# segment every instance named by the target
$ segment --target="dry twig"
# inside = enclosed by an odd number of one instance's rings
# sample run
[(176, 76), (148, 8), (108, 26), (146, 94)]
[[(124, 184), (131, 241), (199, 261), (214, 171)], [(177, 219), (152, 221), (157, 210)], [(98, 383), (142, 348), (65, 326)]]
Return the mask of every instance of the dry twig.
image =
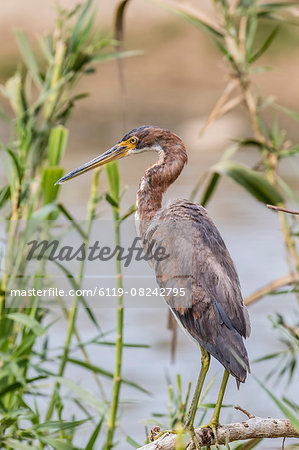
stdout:
[(299, 283), (299, 277), (295, 274), (288, 274), (271, 282), (263, 287), (259, 289), (244, 299), (244, 302), (247, 306), (257, 301), (266, 295), (280, 288), (285, 286), (294, 284)]
[(235, 409), (240, 411), (244, 413), (249, 419), (255, 418), (256, 416), (252, 414), (245, 409), (238, 405), (237, 405), (233, 407), (235, 408)]
[(274, 209), (272, 210), (288, 213), (294, 215), (299, 215), (299, 211), (295, 211), (280, 207), (268, 204), (267, 203), (267, 207), (270, 209)]

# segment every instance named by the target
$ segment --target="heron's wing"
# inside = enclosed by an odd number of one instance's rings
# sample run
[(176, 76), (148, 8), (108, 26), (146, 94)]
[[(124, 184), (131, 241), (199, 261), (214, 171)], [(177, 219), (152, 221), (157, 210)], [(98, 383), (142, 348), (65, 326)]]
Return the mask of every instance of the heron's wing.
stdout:
[(165, 299), (178, 320), (185, 330), (214, 356), (240, 381), (244, 381), (246, 374), (246, 370), (249, 366), (247, 354), (242, 338), (248, 336), (250, 332), (250, 326), (247, 310), (243, 303), (238, 276), (235, 267), (227, 249), (216, 227), (208, 216), (204, 208), (188, 201), (177, 200), (159, 212), (155, 219), (146, 229), (145, 237), (153, 252), (160, 248), (164, 249), (165, 258), (153, 257), (152, 264), (156, 273), (158, 283), (165, 291)]

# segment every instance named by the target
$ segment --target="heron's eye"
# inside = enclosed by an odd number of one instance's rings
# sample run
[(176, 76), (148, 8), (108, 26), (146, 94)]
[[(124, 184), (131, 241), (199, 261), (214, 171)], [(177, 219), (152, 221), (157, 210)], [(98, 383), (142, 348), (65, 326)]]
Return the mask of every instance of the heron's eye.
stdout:
[(138, 138), (137, 137), (133, 137), (130, 139), (130, 143), (134, 145), (137, 144), (138, 140)]

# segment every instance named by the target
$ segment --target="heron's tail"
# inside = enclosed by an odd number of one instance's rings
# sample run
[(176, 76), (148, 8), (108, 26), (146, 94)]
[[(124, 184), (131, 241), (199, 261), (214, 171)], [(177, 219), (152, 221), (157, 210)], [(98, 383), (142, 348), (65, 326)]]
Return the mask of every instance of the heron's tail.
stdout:
[(239, 388), (240, 382), (244, 383), (246, 379), (247, 373), (250, 373), (250, 367), (247, 352), (242, 338), (236, 330), (229, 329), (224, 326), (221, 333), (218, 334), (214, 345), (209, 343), (203, 344), (207, 351), (219, 361), (232, 376), (236, 378), (237, 384)]

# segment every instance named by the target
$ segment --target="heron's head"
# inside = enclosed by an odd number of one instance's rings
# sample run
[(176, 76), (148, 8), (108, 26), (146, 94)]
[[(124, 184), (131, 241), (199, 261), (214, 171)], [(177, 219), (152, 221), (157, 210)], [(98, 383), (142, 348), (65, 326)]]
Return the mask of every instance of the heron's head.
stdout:
[(186, 150), (182, 141), (176, 134), (161, 128), (150, 126), (141, 126), (143, 127), (136, 128), (127, 133), (119, 143), (105, 152), (86, 163), (75, 169), (58, 180), (55, 184), (61, 184), (92, 169), (102, 166), (109, 162), (119, 159), (123, 157), (147, 151), (154, 151), (165, 154), (172, 153), (174, 158), (178, 157), (183, 158), (185, 163), (187, 160)]

